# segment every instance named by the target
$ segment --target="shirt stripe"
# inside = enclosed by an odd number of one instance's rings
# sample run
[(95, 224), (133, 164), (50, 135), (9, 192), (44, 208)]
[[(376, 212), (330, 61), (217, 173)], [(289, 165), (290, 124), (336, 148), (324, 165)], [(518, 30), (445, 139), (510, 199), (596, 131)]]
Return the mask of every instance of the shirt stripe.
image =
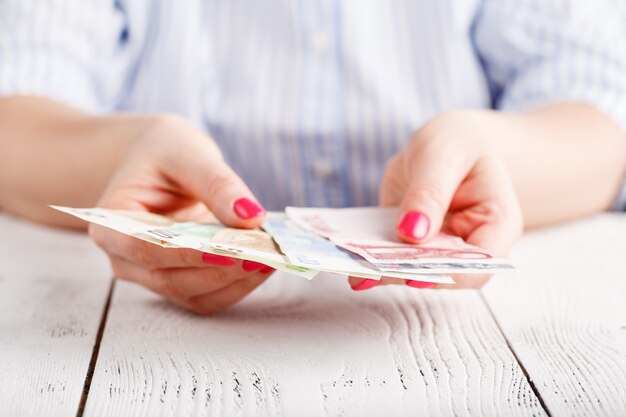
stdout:
[[(552, 102), (570, 100), (586, 102), (607, 113), (626, 130), (626, 0), (385, 0), (318, 0), (278, 0), (270, 3), (247, 0), (186, 0), (4, 0), (0, 2), (0, 95), (35, 94), (53, 98), (95, 113), (123, 111), (172, 112), (187, 117), (218, 143), (226, 158), (268, 209), (281, 209), (287, 204), (307, 206), (377, 205), (378, 188), (386, 162), (430, 118), (441, 112), (461, 108), (494, 108), (506, 111), (521, 111)], [(626, 207), (626, 186), (614, 207)]]

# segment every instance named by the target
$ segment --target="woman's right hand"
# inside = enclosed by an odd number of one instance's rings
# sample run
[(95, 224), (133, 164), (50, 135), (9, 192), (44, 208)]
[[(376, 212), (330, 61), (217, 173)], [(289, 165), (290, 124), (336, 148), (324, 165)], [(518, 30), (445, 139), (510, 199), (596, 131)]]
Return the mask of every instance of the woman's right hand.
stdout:
[[(225, 162), (216, 144), (186, 121), (176, 116), (152, 116), (146, 120), (99, 201), (98, 206), (113, 209), (146, 211), (166, 215), (181, 221), (203, 221), (216, 217), (226, 225), (243, 228), (259, 227), (267, 214), (245, 184)], [(96, 242), (109, 256), (113, 270), (117, 277), (136, 282), (166, 297), (176, 304), (200, 314), (210, 314), (234, 304), (260, 285), (274, 271), (270, 267), (251, 261), (242, 261), (187, 249), (165, 249), (96, 225), (90, 225), (90, 234)]]

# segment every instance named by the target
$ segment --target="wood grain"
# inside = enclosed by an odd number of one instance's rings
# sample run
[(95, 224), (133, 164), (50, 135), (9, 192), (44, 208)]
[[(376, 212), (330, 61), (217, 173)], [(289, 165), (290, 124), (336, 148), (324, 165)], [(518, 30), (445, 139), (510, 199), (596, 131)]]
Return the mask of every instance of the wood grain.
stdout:
[(519, 269), (518, 277), (494, 280), (484, 290), (485, 296), (513, 349), (528, 372), (552, 416), (626, 416), (626, 216), (605, 214), (594, 218), (528, 234), (514, 251), (512, 259)]
[(404, 287), (377, 288), (363, 293), (352, 293), (343, 277), (323, 276), (311, 282), (277, 273), (270, 281), (240, 305), (213, 318), (199, 317), (177, 309), (144, 289), (125, 282), (117, 284), (87, 404), (85, 415), (190, 416), (206, 415), (219, 416), (305, 416), (500, 415), (539, 416), (545, 414), (479, 294), (471, 291), (449, 292), (422, 291)]
[(0, 228), (2, 235), (0, 242), (0, 416), (66, 416), (76, 414), (104, 304), (107, 297), (111, 274), (105, 258), (84, 235), (36, 226), (0, 213)]
[[(605, 215), (530, 234), (514, 249), (513, 260), (521, 270), (515, 278), (496, 277), (484, 291), (434, 292), (398, 287), (379, 288), (363, 293), (353, 293), (340, 277), (326, 275), (312, 282), (279, 274), (242, 304), (212, 318), (198, 317), (178, 309), (141, 288), (120, 282), (115, 292), (84, 415), (267, 415), (523, 415), (546, 415), (533, 386), (552, 416), (589, 415), (626, 415), (626, 216)], [(31, 225), (0, 214), (0, 229), (5, 237), (0, 244), (0, 415), (75, 415), (109, 284), (107, 262), (85, 236)], [(531, 387), (517, 360), (531, 377)], [(502, 330), (517, 357), (509, 349)]]

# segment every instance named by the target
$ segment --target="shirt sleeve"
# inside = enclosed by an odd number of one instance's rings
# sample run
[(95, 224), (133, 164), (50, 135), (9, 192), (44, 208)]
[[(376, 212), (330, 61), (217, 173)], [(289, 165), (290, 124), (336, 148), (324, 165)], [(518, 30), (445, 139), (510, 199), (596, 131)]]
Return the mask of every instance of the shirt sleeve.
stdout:
[[(521, 111), (552, 102), (565, 101), (578, 101), (590, 104), (612, 117), (624, 130), (626, 139), (626, 2), (614, 0), (485, 0), (475, 22), (473, 35), (476, 49), (482, 60), (490, 87), (494, 108), (509, 111)], [(625, 187), (615, 204), (614, 208), (623, 210), (626, 206), (626, 180)]]
[(49, 0), (44, 2), (35, 0), (0, 0), (0, 96), (20, 95), (34, 95), (52, 98), (91, 112), (103, 112), (114, 108), (124, 84), (125, 46), (128, 30), (125, 26), (125, 17), (122, 9), (111, 0)]

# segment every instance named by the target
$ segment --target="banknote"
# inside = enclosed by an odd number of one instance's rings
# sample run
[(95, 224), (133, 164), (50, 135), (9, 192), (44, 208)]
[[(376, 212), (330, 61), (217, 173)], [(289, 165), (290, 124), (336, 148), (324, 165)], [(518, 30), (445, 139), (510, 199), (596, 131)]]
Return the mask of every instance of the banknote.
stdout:
[(252, 260), (263, 263), (277, 269), (286, 271), (311, 280), (317, 273), (316, 270), (291, 264), (286, 256), (281, 253), (270, 236), (261, 230), (255, 229), (250, 230), (230, 228), (218, 223), (211, 224), (188, 222), (178, 223), (166, 217), (147, 212), (114, 210), (98, 208), (75, 208), (51, 206), (58, 210), (72, 215), (86, 221), (103, 226), (166, 248), (187, 248), (242, 259)]
[[(281, 250), (289, 259), (292, 264), (324, 271), (363, 278), (380, 279), (382, 274), (380, 270), (375, 267), (361, 256), (341, 248), (327, 239), (298, 226), (287, 218), (285, 214), (279, 213), (271, 213), (262, 227), (274, 240), (279, 246)], [(443, 275), (432, 275), (424, 276), (420, 274), (408, 274), (403, 271), (390, 272), (383, 275), (390, 277), (450, 284), (454, 282), (451, 277)]]
[[(113, 210), (98, 208), (90, 208), (84, 209), (53, 206), (53, 208), (75, 216), (89, 222), (94, 223), (166, 248), (189, 248), (205, 252), (261, 262), (278, 269), (311, 279), (320, 271), (373, 279), (380, 279), (382, 273), (361, 257), (338, 247), (330, 241), (298, 227), (288, 221), (283, 213), (270, 213), (270, 221), (264, 226), (275, 235), (257, 229), (249, 230), (229, 228), (216, 222), (209, 223), (177, 222), (169, 218), (148, 212)], [(427, 276), (399, 271), (384, 274), (392, 277), (443, 283), (454, 283), (452, 279), (445, 275), (431, 275)]]
[(467, 243), (460, 238), (443, 233), (439, 234), (425, 244), (408, 244), (399, 241), (394, 232), (398, 208), (382, 208), (374, 207), (339, 209), (287, 207), (286, 212), (288, 218), (301, 228), (327, 238), (338, 246), (361, 256), (377, 269), (384, 273), (393, 272), (433, 274), (477, 273), (510, 271), (515, 268), (505, 260), (492, 256), (488, 251)]

